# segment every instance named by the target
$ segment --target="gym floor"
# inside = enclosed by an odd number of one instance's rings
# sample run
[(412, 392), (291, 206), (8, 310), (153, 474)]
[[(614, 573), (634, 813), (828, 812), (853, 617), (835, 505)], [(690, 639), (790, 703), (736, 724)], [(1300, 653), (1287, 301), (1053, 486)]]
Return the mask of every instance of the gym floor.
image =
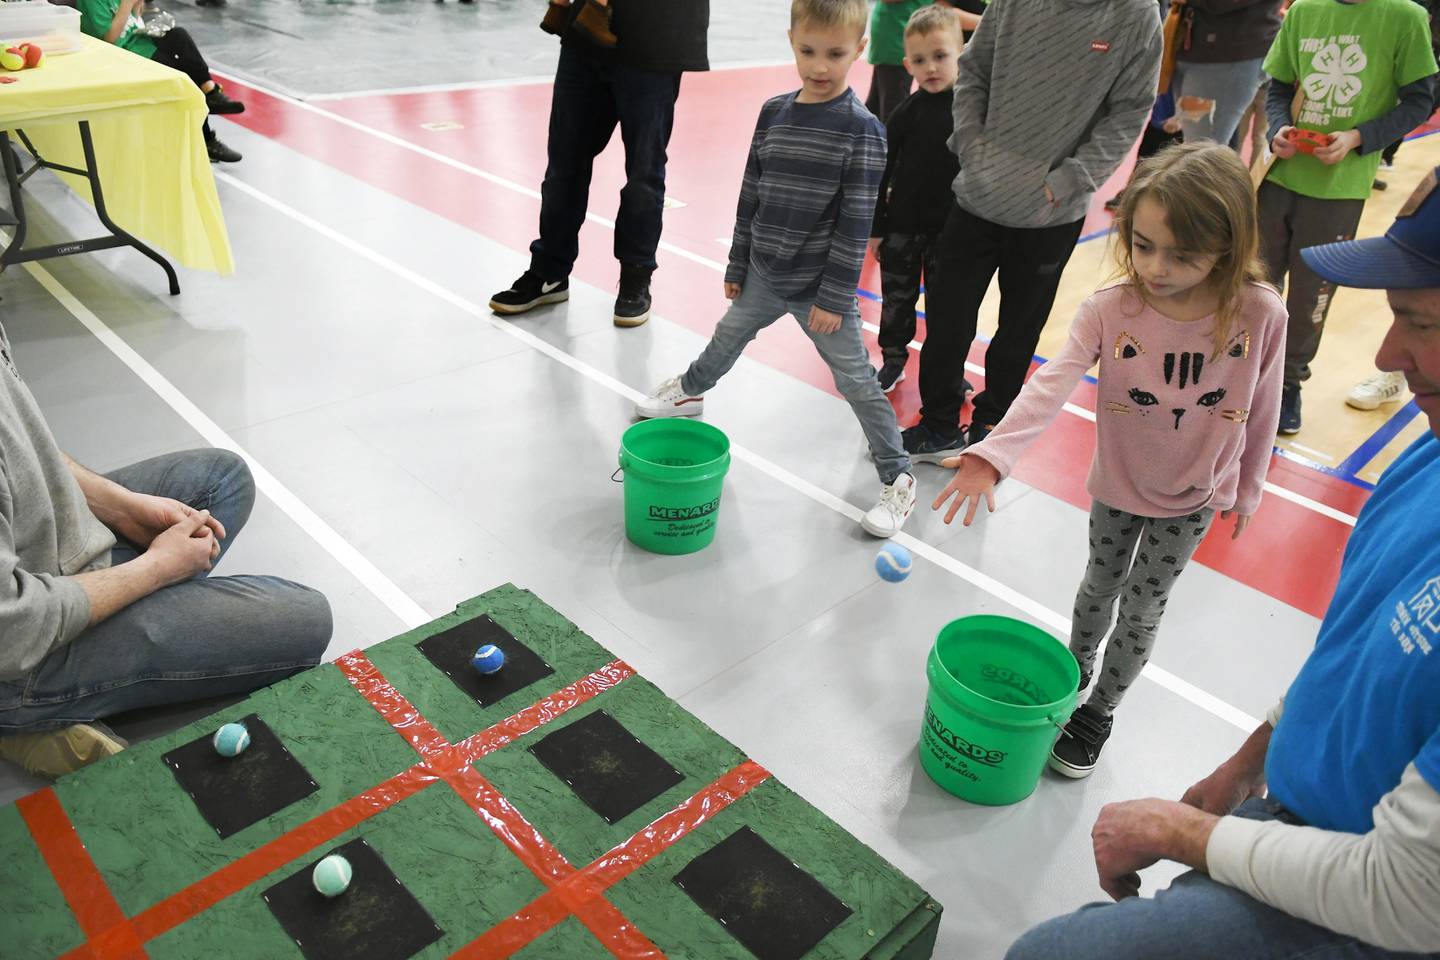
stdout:
[[(902, 586), (880, 582), (871, 568), (876, 545), (854, 522), (879, 492), (859, 429), (803, 334), (786, 320), (769, 329), (708, 399), (707, 415), (736, 445), (714, 545), (688, 558), (647, 555), (624, 540), (614, 459), (635, 398), (689, 363), (724, 309), (720, 281), (744, 157), (758, 104), (796, 84), (784, 37), (788, 6), (773, 0), (712, 3), (711, 72), (684, 78), (670, 154), (667, 219), (650, 324), (620, 331), (609, 320), (616, 282), (611, 223), (622, 178), (618, 138), (598, 164), (569, 303), (503, 322), (484, 305), (525, 269), (537, 216), (556, 41), (538, 31), (538, 0), (303, 2), (236, 0), (222, 10), (165, 0), (248, 111), (215, 127), (246, 159), (214, 170), (239, 270), (233, 278), (181, 271), (182, 295), (166, 297), (158, 269), (131, 251), (110, 251), (12, 268), (0, 279), (0, 313), (21, 368), (67, 452), (99, 471), (171, 449), (218, 444), (243, 451), (254, 463), (262, 494), (253, 519), (219, 573), (268, 572), (307, 582), (330, 596), (337, 628), (327, 658), (380, 641), (507, 580), (530, 588), (926, 888), (947, 907), (937, 957), (995, 958), (1028, 925), (1104, 896), (1095, 883), (1088, 829), (1104, 802), (1148, 795), (1175, 797), (1231, 752), (1286, 687), (1313, 642), (1351, 525), (1379, 472), (1421, 428), (1413, 404), (1364, 413), (1343, 406), (1344, 392), (1366, 373), (1389, 318), (1381, 296), (1342, 290), (1306, 398), (1307, 429), (1276, 450), (1267, 496), (1251, 530), (1237, 543), (1219, 526), (1177, 588), (1147, 680), (1131, 690), (1097, 773), (1081, 782), (1046, 775), (1033, 797), (1010, 808), (973, 807), (938, 790), (917, 765), (926, 653), (939, 627), (959, 615), (997, 613), (1031, 620), (1063, 637), (1086, 553), (1084, 479), (1093, 443), (1093, 390), (1086, 384), (998, 496), (999, 509), (966, 531), (918, 508), (901, 540), (918, 554), (917, 570)], [(1113, 273), (1101, 203), (1123, 176), (1098, 197), (1038, 353), (1056, 349), (1077, 303)], [(1421, 137), (1406, 146), (1369, 205), (1361, 234), (1381, 233), (1422, 173), (1440, 161), (1440, 141)], [(26, 183), (35, 233), (51, 242), (89, 230), (91, 208), (46, 174)], [(918, 413), (914, 362), (894, 401), (904, 424)], [(870, 264), (861, 280), (864, 319), (878, 322), (878, 276)], [(0, 803), (41, 784), (0, 767)], [(172, 713), (120, 725), (140, 737), (179, 722)], [(947, 476), (923, 465), (916, 472), (927, 505)], [(1151, 891), (1175, 873), (1162, 865), (1144, 875)], [(983, 382), (983, 344), (977, 344), (970, 379)], [(863, 94), (869, 68), (858, 66), (851, 82)], [(994, 330), (994, 290), (981, 327)]]

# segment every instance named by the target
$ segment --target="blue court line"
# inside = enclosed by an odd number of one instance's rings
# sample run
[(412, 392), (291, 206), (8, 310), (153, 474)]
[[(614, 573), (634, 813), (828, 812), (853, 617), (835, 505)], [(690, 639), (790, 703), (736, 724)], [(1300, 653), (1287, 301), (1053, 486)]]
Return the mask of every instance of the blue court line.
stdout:
[(1419, 409), (1413, 399), (1402, 407), (1393, 415), (1336, 468), (1353, 476), (1364, 467), (1419, 415)]

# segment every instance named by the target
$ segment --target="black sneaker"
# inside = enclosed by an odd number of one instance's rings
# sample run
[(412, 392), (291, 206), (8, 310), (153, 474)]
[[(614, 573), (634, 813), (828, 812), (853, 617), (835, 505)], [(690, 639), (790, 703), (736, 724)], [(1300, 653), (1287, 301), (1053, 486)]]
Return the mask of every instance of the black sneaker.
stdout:
[(937, 432), (923, 422), (902, 432), (902, 440), (904, 448), (913, 462), (940, 464), (943, 459), (960, 455), (966, 443), (958, 429), (947, 435)]
[(195, 0), (196, 7), (225, 7), (227, 4), (227, 0)]
[(210, 162), (237, 162), (244, 158), (242, 154), (222, 142), (216, 136), (212, 135), (206, 139), (207, 152)]
[(1113, 717), (1102, 715), (1087, 703), (1076, 710), (1065, 726), (1058, 740), (1052, 748), (1048, 762), (1051, 769), (1069, 778), (1083, 779), (1092, 773), (1104, 744), (1112, 732)]
[(1281, 409), (1278, 426), (1278, 434), (1288, 436), (1298, 434), (1302, 427), (1301, 404), (1301, 391), (1299, 383), (1285, 383), (1282, 389)]
[(966, 428), (966, 446), (975, 445), (985, 440), (994, 428), (994, 424), (985, 424), (978, 422), (974, 422)]
[(245, 105), (228, 97), (224, 92), (222, 86), (217, 82), (213, 88), (204, 96), (209, 114), (222, 115), (238, 114), (245, 111)]
[(535, 272), (527, 270), (506, 290), (494, 295), (489, 302), (489, 307), (498, 314), (509, 315), (524, 313), (538, 306), (568, 300), (568, 278), (557, 281), (545, 281)]
[(615, 303), (613, 321), (616, 327), (636, 327), (642, 325), (649, 319), (652, 301), (649, 288), (651, 271), (640, 267), (631, 267), (622, 265), (618, 295)]
[(905, 360), (886, 360), (878, 372), (877, 377), (883, 393), (890, 394), (905, 377)]
[(962, 400), (967, 397), (975, 393), (975, 389), (972, 383), (967, 379), (962, 377)]

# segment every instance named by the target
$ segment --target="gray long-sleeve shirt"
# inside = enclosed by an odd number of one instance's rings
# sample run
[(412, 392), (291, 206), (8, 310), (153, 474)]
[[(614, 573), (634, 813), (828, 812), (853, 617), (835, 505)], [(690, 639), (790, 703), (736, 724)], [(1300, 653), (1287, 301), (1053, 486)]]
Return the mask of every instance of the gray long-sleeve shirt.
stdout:
[(29, 672), (50, 652), (74, 639), (87, 626), (91, 611), (88, 596), (71, 575), (107, 566), (115, 537), (89, 510), (84, 496), (12, 360), (9, 341), (0, 326), (0, 680), (13, 679)]
[[(1154, 0), (994, 0), (962, 56), (953, 102), (954, 132), (949, 144), (962, 163), (953, 187), (958, 204), (974, 215), (1005, 226), (1031, 228), (1075, 222), (1085, 216), (1092, 194), (1115, 172), (1141, 132), (1154, 104), (1163, 41), (1160, 20)], [(1046, 200), (1045, 186), (1056, 196), (1054, 205)]]

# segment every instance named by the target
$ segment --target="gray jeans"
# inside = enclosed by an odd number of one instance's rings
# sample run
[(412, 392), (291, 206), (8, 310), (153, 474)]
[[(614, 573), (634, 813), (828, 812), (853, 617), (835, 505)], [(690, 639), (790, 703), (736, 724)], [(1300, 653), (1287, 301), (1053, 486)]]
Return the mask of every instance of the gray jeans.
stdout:
[[(197, 576), (140, 599), (51, 653), (28, 676), (0, 683), (0, 733), (63, 727), (135, 709), (253, 691), (318, 663), (332, 634), (331, 610), (324, 596), (309, 588), (277, 578), (261, 576)], [(230, 547), (248, 518), (255, 499), (255, 486), (245, 462), (227, 450), (205, 449), (165, 455), (114, 471), (109, 478), (133, 491), (172, 498), (199, 509), (209, 509), (228, 531), (221, 550)], [(123, 541), (112, 550), (112, 565), (132, 560), (142, 551)]]
[[(1216, 512), (1206, 508), (1184, 517), (1158, 519), (1139, 516), (1110, 507), (1097, 500), (1093, 502), (1089, 524), (1090, 559), (1075, 601), (1070, 648), (1085, 674), (1093, 670), (1103, 636), (1111, 630), (1099, 676), (1088, 705), (1106, 715), (1111, 714), (1141, 672), (1151, 655), (1170, 590), (1208, 531)], [(1117, 598), (1120, 610), (1111, 632)]]
[(860, 423), (882, 483), (889, 485), (899, 476), (910, 471), (910, 460), (904, 449), (894, 409), (880, 387), (863, 336), (857, 303), (843, 315), (841, 327), (830, 335), (812, 332), (808, 322), (813, 299), (788, 300), (776, 292), (752, 266), (739, 295), (718, 323), (709, 343), (681, 378), (681, 386), (688, 395), (700, 396), (716, 384), (736, 363), (747, 345), (765, 328), (787, 313), (794, 317), (813, 342), (831, 371), (837, 389), (850, 405)]
[[(1263, 58), (1226, 63), (1190, 63), (1181, 61), (1176, 64), (1175, 85), (1177, 108), (1185, 143), (1209, 140), (1224, 145), (1229, 144), (1240, 121), (1266, 77), (1261, 68)], [(1206, 116), (1192, 119), (1178, 109), (1178, 97), (1191, 96), (1210, 101), (1211, 111)]]

